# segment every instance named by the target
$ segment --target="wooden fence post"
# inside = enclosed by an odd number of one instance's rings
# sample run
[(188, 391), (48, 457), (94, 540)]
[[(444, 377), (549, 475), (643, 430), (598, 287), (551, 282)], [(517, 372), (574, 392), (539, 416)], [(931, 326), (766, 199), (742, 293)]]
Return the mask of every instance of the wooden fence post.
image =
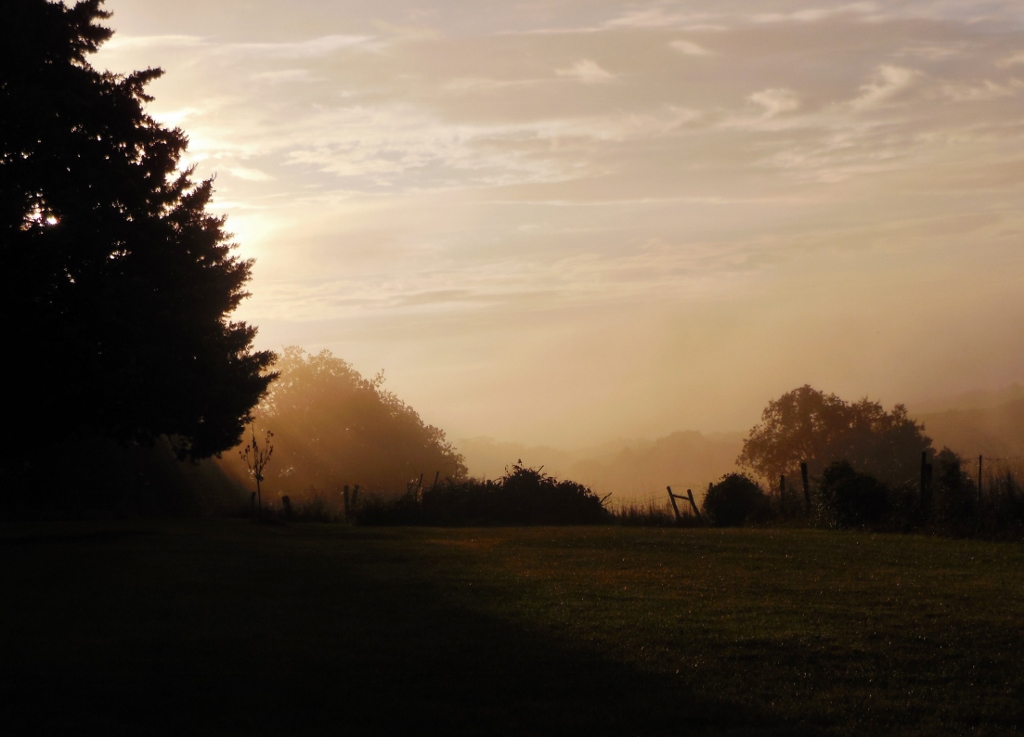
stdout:
[(676, 523), (682, 523), (682, 517), (677, 504), (677, 499), (688, 499), (694, 514), (697, 520), (703, 523), (703, 519), (695, 502), (692, 490), (687, 488), (687, 496), (678, 495), (673, 492), (671, 486), (667, 486), (668, 495), (675, 515)]
[(676, 497), (672, 491), (671, 486), (666, 486), (672, 507), (674, 511), (675, 519), (677, 523), (681, 523), (681, 515), (678, 508), (676, 501)]
[(703, 523), (703, 519), (696, 505), (692, 490), (688, 488), (687, 493), (691, 506), (696, 517), (699, 522)]
[(786, 483), (785, 474), (780, 475), (779, 490), (779, 504), (782, 515), (784, 518), (786, 515), (786, 505), (785, 501)]

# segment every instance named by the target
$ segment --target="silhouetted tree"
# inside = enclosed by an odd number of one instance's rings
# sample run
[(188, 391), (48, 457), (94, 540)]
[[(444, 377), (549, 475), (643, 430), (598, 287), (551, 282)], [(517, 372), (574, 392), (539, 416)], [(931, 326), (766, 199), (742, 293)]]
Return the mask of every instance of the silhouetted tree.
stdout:
[(101, 0), (82, 0), (70, 6), (45, 0), (19, 0), (5, 4), (0, 31), (0, 290), (0, 330), (7, 347), (10, 392), (21, 398), (20, 408), (8, 401), (0, 438), (0, 460), (17, 457), (32, 447), (69, 433), (102, 435), (124, 440), (148, 440), (163, 434), (174, 438), (180, 453), (202, 458), (237, 445), (251, 410), (272, 379), (265, 371), (273, 354), (251, 350), (256, 328), (228, 317), (244, 297), (252, 262), (235, 257), (222, 218), (208, 214), (212, 181), (192, 182), (192, 169), (179, 169), (188, 142), (183, 131), (160, 126), (144, 111), (145, 86), (163, 73), (155, 68), (122, 76), (94, 69), (86, 58), (113, 34), (99, 22), (110, 14), (100, 9)]
[(833, 461), (846, 460), (855, 471), (868, 474), (890, 486), (914, 483), (918, 475), (921, 453), (931, 447), (931, 440), (923, 434), (924, 427), (908, 417), (906, 408), (898, 403), (891, 412), (886, 412), (881, 405), (866, 398), (852, 404), (844, 401), (834, 394), (825, 394), (806, 385), (769, 402), (762, 415), (762, 421), (750, 431), (737, 462), (740, 466), (751, 470), (770, 484), (776, 484), (783, 473), (790, 479), (799, 478), (799, 463), (806, 460), (811, 477), (820, 477), (825, 467)]
[(366, 490), (402, 491), (410, 480), (423, 474), (432, 482), (436, 473), (440, 479), (462, 479), (467, 471), (462, 459), (440, 429), (424, 423), (416, 411), (383, 387), (383, 374), (368, 381), (349, 364), (326, 350), (312, 355), (295, 346), (286, 347), (273, 367), (280, 375), (257, 410), (259, 424), (273, 428), (278, 459), (274, 476), (276, 489), (299, 497), (312, 486), (322, 489), (340, 490), (343, 484), (358, 484)]

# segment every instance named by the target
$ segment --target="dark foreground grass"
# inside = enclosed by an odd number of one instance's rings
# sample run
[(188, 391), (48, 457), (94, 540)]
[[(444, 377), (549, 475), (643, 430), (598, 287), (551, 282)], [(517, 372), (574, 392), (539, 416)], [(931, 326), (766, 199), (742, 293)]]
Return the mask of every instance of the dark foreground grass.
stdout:
[(166, 522), (57, 524), (0, 528), (4, 602), (0, 610), (0, 728), (6, 734), (316, 734), (859, 735), (1014, 734), (1024, 730), (1024, 549), (1018, 545), (807, 531), (727, 531), (626, 528), (355, 529), (336, 525), (258, 526), (237, 519)]

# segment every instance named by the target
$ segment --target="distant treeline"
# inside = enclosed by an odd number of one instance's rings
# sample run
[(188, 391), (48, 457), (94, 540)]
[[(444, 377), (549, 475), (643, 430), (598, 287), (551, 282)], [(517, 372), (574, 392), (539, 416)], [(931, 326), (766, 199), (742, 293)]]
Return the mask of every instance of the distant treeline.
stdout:
[[(658, 525), (782, 525), (1024, 539), (1024, 494), (1012, 458), (991, 459), (981, 484), (975, 458), (965, 459), (947, 447), (936, 451), (924, 425), (911, 418), (902, 404), (887, 410), (866, 398), (852, 403), (804, 385), (771, 401), (745, 439), (678, 432), (654, 442), (616, 449), (605, 458), (576, 459), (569, 465), (582, 474), (560, 477), (520, 460), (505, 467), (498, 479), (469, 478), (463, 458), (439, 429), (423, 422), (415, 411), (383, 387), (383, 375), (366, 380), (347, 363), (326, 351), (313, 355), (294, 347), (285, 349), (272, 368), (280, 375), (259, 406), (252, 430), (273, 445), (274, 455), (259, 476), (270, 519), (373, 524), (467, 525), (574, 524), (612, 523)], [(51, 451), (7, 466), (3, 517), (226, 513), (250, 514), (253, 468), (231, 450), (216, 462), (182, 462), (173, 441), (119, 443), (84, 433), (50, 446)], [(677, 478), (707, 478), (729, 459), (745, 473), (727, 473), (706, 484), (678, 485)], [(679, 493), (692, 490), (699, 509), (671, 504), (665, 488), (673, 483)], [(643, 501), (634, 494), (615, 494), (617, 482), (633, 490), (638, 476), (652, 487)], [(995, 409), (1012, 424), (1018, 404), (1015, 400)], [(586, 481), (600, 474), (605, 487), (597, 491)], [(508, 450), (507, 446), (477, 440), (477, 447)]]

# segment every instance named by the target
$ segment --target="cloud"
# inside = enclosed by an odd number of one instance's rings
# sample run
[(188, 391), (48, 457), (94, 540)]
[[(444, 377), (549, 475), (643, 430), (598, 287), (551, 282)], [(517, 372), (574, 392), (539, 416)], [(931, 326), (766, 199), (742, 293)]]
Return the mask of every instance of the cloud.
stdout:
[(907, 56), (921, 58), (931, 62), (941, 61), (957, 57), (963, 57), (966, 53), (964, 49), (959, 47), (952, 47), (936, 45), (924, 45), (905, 48), (899, 52), (899, 56)]
[(770, 119), (784, 113), (795, 111), (800, 107), (800, 98), (794, 91), (783, 88), (771, 88), (750, 95), (750, 100), (763, 108), (763, 119)]
[(681, 40), (673, 40), (669, 45), (672, 49), (682, 54), (689, 56), (709, 56), (714, 53), (704, 47), (691, 41)]
[(556, 75), (571, 78), (586, 84), (598, 84), (608, 82), (615, 78), (615, 75), (607, 71), (594, 61), (590, 59), (583, 59), (576, 62), (571, 67), (559, 69), (556, 69)]
[(848, 104), (854, 110), (860, 112), (876, 109), (890, 103), (912, 87), (921, 76), (920, 72), (910, 69), (893, 65), (882, 65), (876, 69), (875, 80), (861, 86), (859, 95)]
[(947, 84), (942, 87), (942, 93), (950, 99), (957, 102), (977, 102), (1019, 96), (1024, 90), (1024, 81), (1014, 79), (1004, 84), (997, 83), (990, 80), (985, 80), (976, 84)]
[(252, 76), (252, 79), (265, 82), (276, 85), (282, 84), (307, 83), (318, 81), (322, 79), (315, 76), (307, 69), (281, 69), (257, 73)]
[(285, 58), (316, 58), (328, 56), (342, 50), (357, 49), (375, 49), (379, 41), (378, 37), (367, 35), (345, 35), (339, 34), (315, 37), (296, 42), (245, 42), (241, 43), (219, 42), (213, 37), (177, 34), (153, 35), (136, 35), (116, 34), (103, 48), (103, 54), (143, 51), (150, 52), (154, 49), (179, 49), (191, 52), (201, 51), (215, 55), (236, 57), (242, 55), (276, 59)]
[(659, 6), (653, 8), (631, 11), (605, 22), (605, 27), (613, 28), (618, 27), (647, 28), (675, 28), (707, 23), (719, 18), (721, 14), (706, 13), (672, 12), (663, 7)]
[(243, 180), (258, 182), (274, 180), (274, 177), (258, 169), (236, 166), (226, 169), (230, 174)]
[(143, 49), (151, 52), (154, 48), (165, 47), (192, 48), (210, 45), (209, 39), (201, 36), (177, 34), (133, 36), (117, 33), (103, 47), (104, 54)]
[(751, 15), (751, 20), (757, 23), (783, 23), (788, 22), (811, 23), (819, 22), (840, 15), (854, 15), (873, 16), (881, 11), (881, 6), (875, 2), (855, 2), (831, 8), (807, 8), (788, 13), (759, 13)]
[(327, 56), (343, 50), (369, 47), (376, 39), (372, 36), (348, 35), (328, 35), (295, 42), (257, 43), (229, 44), (223, 47), (226, 52), (233, 53), (240, 52), (282, 58), (314, 58)]
[(677, 29), (708, 30), (721, 31), (751, 24), (756, 25), (798, 23), (803, 24), (819, 23), (839, 16), (852, 16), (865, 20), (875, 20), (881, 17), (882, 7), (878, 2), (852, 2), (829, 8), (819, 7), (805, 8), (790, 12), (753, 12), (759, 5), (751, 2), (748, 8), (726, 5), (717, 11), (696, 13), (674, 8), (668, 3), (650, 8), (629, 11), (605, 22), (604, 27), (609, 28), (623, 27), (645, 29)]
[(172, 110), (165, 110), (152, 114), (154, 119), (162, 125), (170, 127), (181, 127), (191, 118), (200, 115), (205, 111), (202, 108), (194, 106), (190, 106)]
[(480, 77), (458, 77), (443, 83), (438, 87), (441, 91), (455, 95), (471, 95), (483, 93), (491, 93), (499, 90), (536, 85), (549, 81), (544, 79), (499, 79)]
[(1001, 60), (996, 64), (1001, 68), (1007, 68), (1019, 65), (1024, 65), (1024, 50), (1010, 55)]

